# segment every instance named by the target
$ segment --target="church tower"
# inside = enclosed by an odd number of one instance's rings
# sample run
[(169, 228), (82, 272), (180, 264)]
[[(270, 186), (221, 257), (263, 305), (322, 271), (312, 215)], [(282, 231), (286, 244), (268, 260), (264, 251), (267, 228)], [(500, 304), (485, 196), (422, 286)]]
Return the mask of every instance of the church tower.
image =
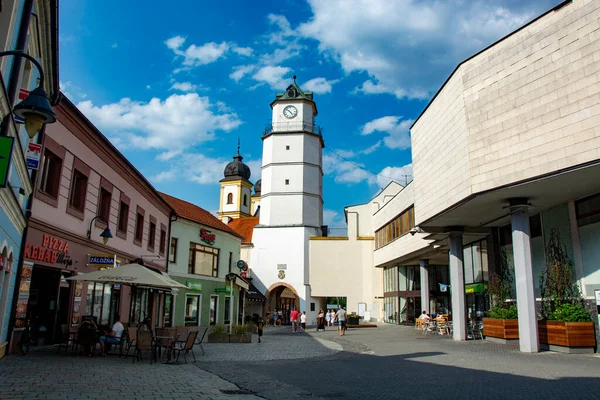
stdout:
[[(251, 251), (251, 264), (254, 275), (258, 278), (252, 283), (269, 296), (268, 308), (284, 308), (284, 317), (294, 307), (298, 307), (299, 311), (306, 311), (309, 321), (314, 320), (321, 304), (310, 296), (308, 248), (310, 236), (320, 236), (323, 217), (322, 179), (322, 151), (324, 144), (320, 129), (313, 120), (317, 114), (317, 108), (311, 92), (303, 92), (297, 84), (295, 75), (294, 82), (270, 104), (272, 111), (272, 122), (263, 133), (262, 174), (261, 178), (259, 224), (254, 227), (253, 240), (254, 247)], [(297, 297), (294, 302), (289, 301), (290, 291)]]
[(233, 161), (226, 165), (224, 172), (224, 177), (220, 182), (220, 204), (218, 216), (224, 223), (228, 223), (232, 219), (236, 219), (251, 216), (251, 190), (253, 185), (249, 180), (251, 173), (250, 168), (242, 162), (243, 158), (240, 154), (240, 146), (238, 142), (237, 154), (233, 157)]

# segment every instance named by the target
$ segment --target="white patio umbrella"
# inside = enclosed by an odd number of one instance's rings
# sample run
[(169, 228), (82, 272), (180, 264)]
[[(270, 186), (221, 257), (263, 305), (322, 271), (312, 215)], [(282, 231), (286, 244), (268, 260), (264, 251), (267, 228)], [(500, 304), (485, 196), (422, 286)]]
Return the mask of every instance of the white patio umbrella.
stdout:
[(151, 287), (173, 289), (186, 289), (187, 287), (173, 280), (168, 275), (155, 272), (139, 264), (127, 264), (116, 268), (112, 268), (79, 275), (72, 276), (66, 279), (69, 280), (95, 282), (113, 284), (120, 284), (135, 287)]

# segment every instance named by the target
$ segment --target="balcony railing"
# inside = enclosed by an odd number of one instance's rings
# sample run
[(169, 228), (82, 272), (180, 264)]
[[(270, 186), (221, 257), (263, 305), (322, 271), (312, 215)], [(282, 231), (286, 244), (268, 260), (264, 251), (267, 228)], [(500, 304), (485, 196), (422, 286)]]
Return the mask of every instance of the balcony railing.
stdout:
[(288, 122), (269, 123), (264, 130), (264, 136), (274, 132), (308, 132), (313, 133), (318, 135), (322, 135), (322, 129), (320, 125), (301, 121), (292, 121)]

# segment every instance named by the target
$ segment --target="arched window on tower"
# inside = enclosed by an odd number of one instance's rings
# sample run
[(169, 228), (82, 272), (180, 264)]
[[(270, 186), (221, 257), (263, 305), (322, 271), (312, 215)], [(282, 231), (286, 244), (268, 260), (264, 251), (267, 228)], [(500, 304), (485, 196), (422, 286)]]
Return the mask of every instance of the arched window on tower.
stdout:
[(247, 196), (248, 195), (244, 194), (243, 199), (243, 205), (246, 206), (247, 206)]
[(233, 204), (233, 194), (231, 193), (230, 192), (227, 196), (227, 204)]

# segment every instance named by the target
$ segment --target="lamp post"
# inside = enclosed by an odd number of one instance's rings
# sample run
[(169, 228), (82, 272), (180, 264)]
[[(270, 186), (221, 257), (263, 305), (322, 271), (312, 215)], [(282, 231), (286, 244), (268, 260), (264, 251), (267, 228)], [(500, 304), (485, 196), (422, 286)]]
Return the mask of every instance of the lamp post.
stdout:
[(99, 220), (104, 222), (108, 225), (106, 227), (100, 235), (103, 239), (103, 243), (106, 244), (108, 243), (109, 239), (113, 237), (113, 236), (109, 228), (109, 224), (107, 219), (105, 217), (101, 216), (96, 216), (90, 221), (90, 225), (87, 234), (87, 238), (91, 240), (92, 225), (95, 220)]
[[(13, 113), (25, 121), (25, 128), (30, 138), (33, 138), (39, 131), (44, 123), (54, 123), (56, 120), (56, 116), (49, 101), (48, 96), (43, 87), (44, 83), (44, 73), (40, 64), (36, 59), (24, 52), (19, 50), (13, 50), (0, 52), (0, 57), (11, 55), (28, 59), (35, 65), (39, 72), (39, 84), (37, 88), (30, 92), (24, 100), (13, 107)], [(9, 103), (13, 99), (8, 99)]]

